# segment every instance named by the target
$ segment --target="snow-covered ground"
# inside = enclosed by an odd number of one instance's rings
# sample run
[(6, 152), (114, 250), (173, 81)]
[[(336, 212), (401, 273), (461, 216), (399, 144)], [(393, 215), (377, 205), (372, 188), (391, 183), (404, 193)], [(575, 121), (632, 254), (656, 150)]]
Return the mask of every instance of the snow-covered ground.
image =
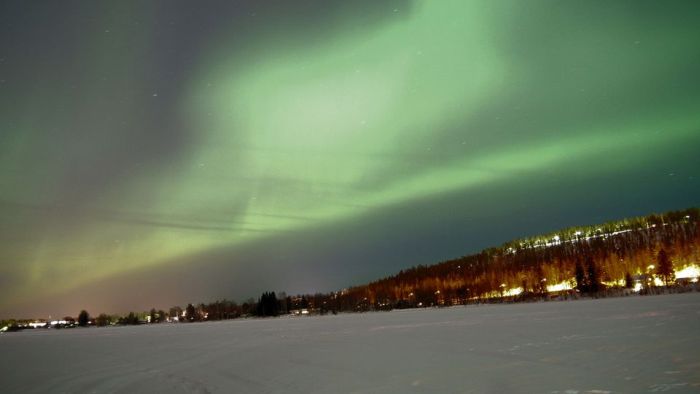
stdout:
[(476, 306), (315, 317), (255, 319), (195, 324), (166, 324), (149, 326), (27, 331), (0, 335), (0, 390), (4, 393), (52, 392), (88, 393), (121, 392), (214, 392), (379, 393), (442, 392), (507, 393), (700, 392), (700, 293), (529, 304)]

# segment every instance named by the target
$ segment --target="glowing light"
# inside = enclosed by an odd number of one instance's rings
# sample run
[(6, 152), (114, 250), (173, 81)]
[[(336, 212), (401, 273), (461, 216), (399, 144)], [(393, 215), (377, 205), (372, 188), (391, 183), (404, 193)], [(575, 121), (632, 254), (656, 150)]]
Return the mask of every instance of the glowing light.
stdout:
[(556, 292), (568, 290), (572, 290), (573, 288), (570, 282), (566, 281), (562, 281), (562, 282), (556, 284), (550, 285), (547, 286), (547, 291), (550, 292)]
[(682, 269), (675, 272), (675, 276), (677, 279), (681, 279), (692, 278), (697, 279), (700, 275), (700, 267), (696, 265), (689, 265), (691, 266), (687, 266)]
[(612, 281), (602, 282), (605, 286), (612, 287), (620, 286), (624, 286), (626, 283), (625, 279), (618, 279), (620, 280)]
[(522, 287), (517, 287), (519, 288), (512, 288), (504, 292), (504, 296), (516, 296), (521, 294), (524, 290)]
[(643, 288), (642, 284), (640, 282), (636, 282), (634, 288), (632, 289), (634, 292), (638, 292), (642, 290)]

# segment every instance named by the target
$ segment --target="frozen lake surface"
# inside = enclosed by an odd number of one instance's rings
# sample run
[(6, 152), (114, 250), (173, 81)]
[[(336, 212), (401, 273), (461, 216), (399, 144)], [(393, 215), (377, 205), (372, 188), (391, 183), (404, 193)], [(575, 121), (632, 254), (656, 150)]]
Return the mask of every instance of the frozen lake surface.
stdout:
[(700, 392), (700, 293), (529, 304), (496, 305), (290, 318), (240, 320), (194, 324), (166, 324), (147, 326), (27, 331), (0, 335), (0, 390), (4, 393), (52, 392), (89, 393), (121, 392), (268, 393), (286, 392), (307, 393), (401, 393), (422, 392), (507, 393)]

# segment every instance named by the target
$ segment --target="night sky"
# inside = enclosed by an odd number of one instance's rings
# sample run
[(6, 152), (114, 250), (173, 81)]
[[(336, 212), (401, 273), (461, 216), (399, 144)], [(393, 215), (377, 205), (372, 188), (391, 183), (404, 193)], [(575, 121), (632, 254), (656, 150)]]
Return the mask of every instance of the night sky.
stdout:
[(515, 238), (565, 227), (700, 205), (700, 2), (648, 1), (311, 1), (225, 1), (1, 2), (0, 7), (0, 317), (76, 315), (82, 307), (95, 314), (150, 309), (225, 298), (241, 301), (267, 290), (295, 293), (335, 290), (376, 279), (407, 267), (461, 256)]

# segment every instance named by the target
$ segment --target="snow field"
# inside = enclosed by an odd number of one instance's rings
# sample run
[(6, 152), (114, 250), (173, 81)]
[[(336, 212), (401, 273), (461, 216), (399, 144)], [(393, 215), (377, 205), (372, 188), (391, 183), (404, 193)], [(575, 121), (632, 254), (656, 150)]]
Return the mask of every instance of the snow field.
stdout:
[(322, 316), (235, 320), (222, 322), (53, 330), (34, 330), (0, 335), (0, 387), (4, 393), (122, 393), (145, 392), (180, 393), (398, 393), (426, 392), (455, 393), (579, 393), (700, 392), (700, 293), (523, 304), (492, 305)]

